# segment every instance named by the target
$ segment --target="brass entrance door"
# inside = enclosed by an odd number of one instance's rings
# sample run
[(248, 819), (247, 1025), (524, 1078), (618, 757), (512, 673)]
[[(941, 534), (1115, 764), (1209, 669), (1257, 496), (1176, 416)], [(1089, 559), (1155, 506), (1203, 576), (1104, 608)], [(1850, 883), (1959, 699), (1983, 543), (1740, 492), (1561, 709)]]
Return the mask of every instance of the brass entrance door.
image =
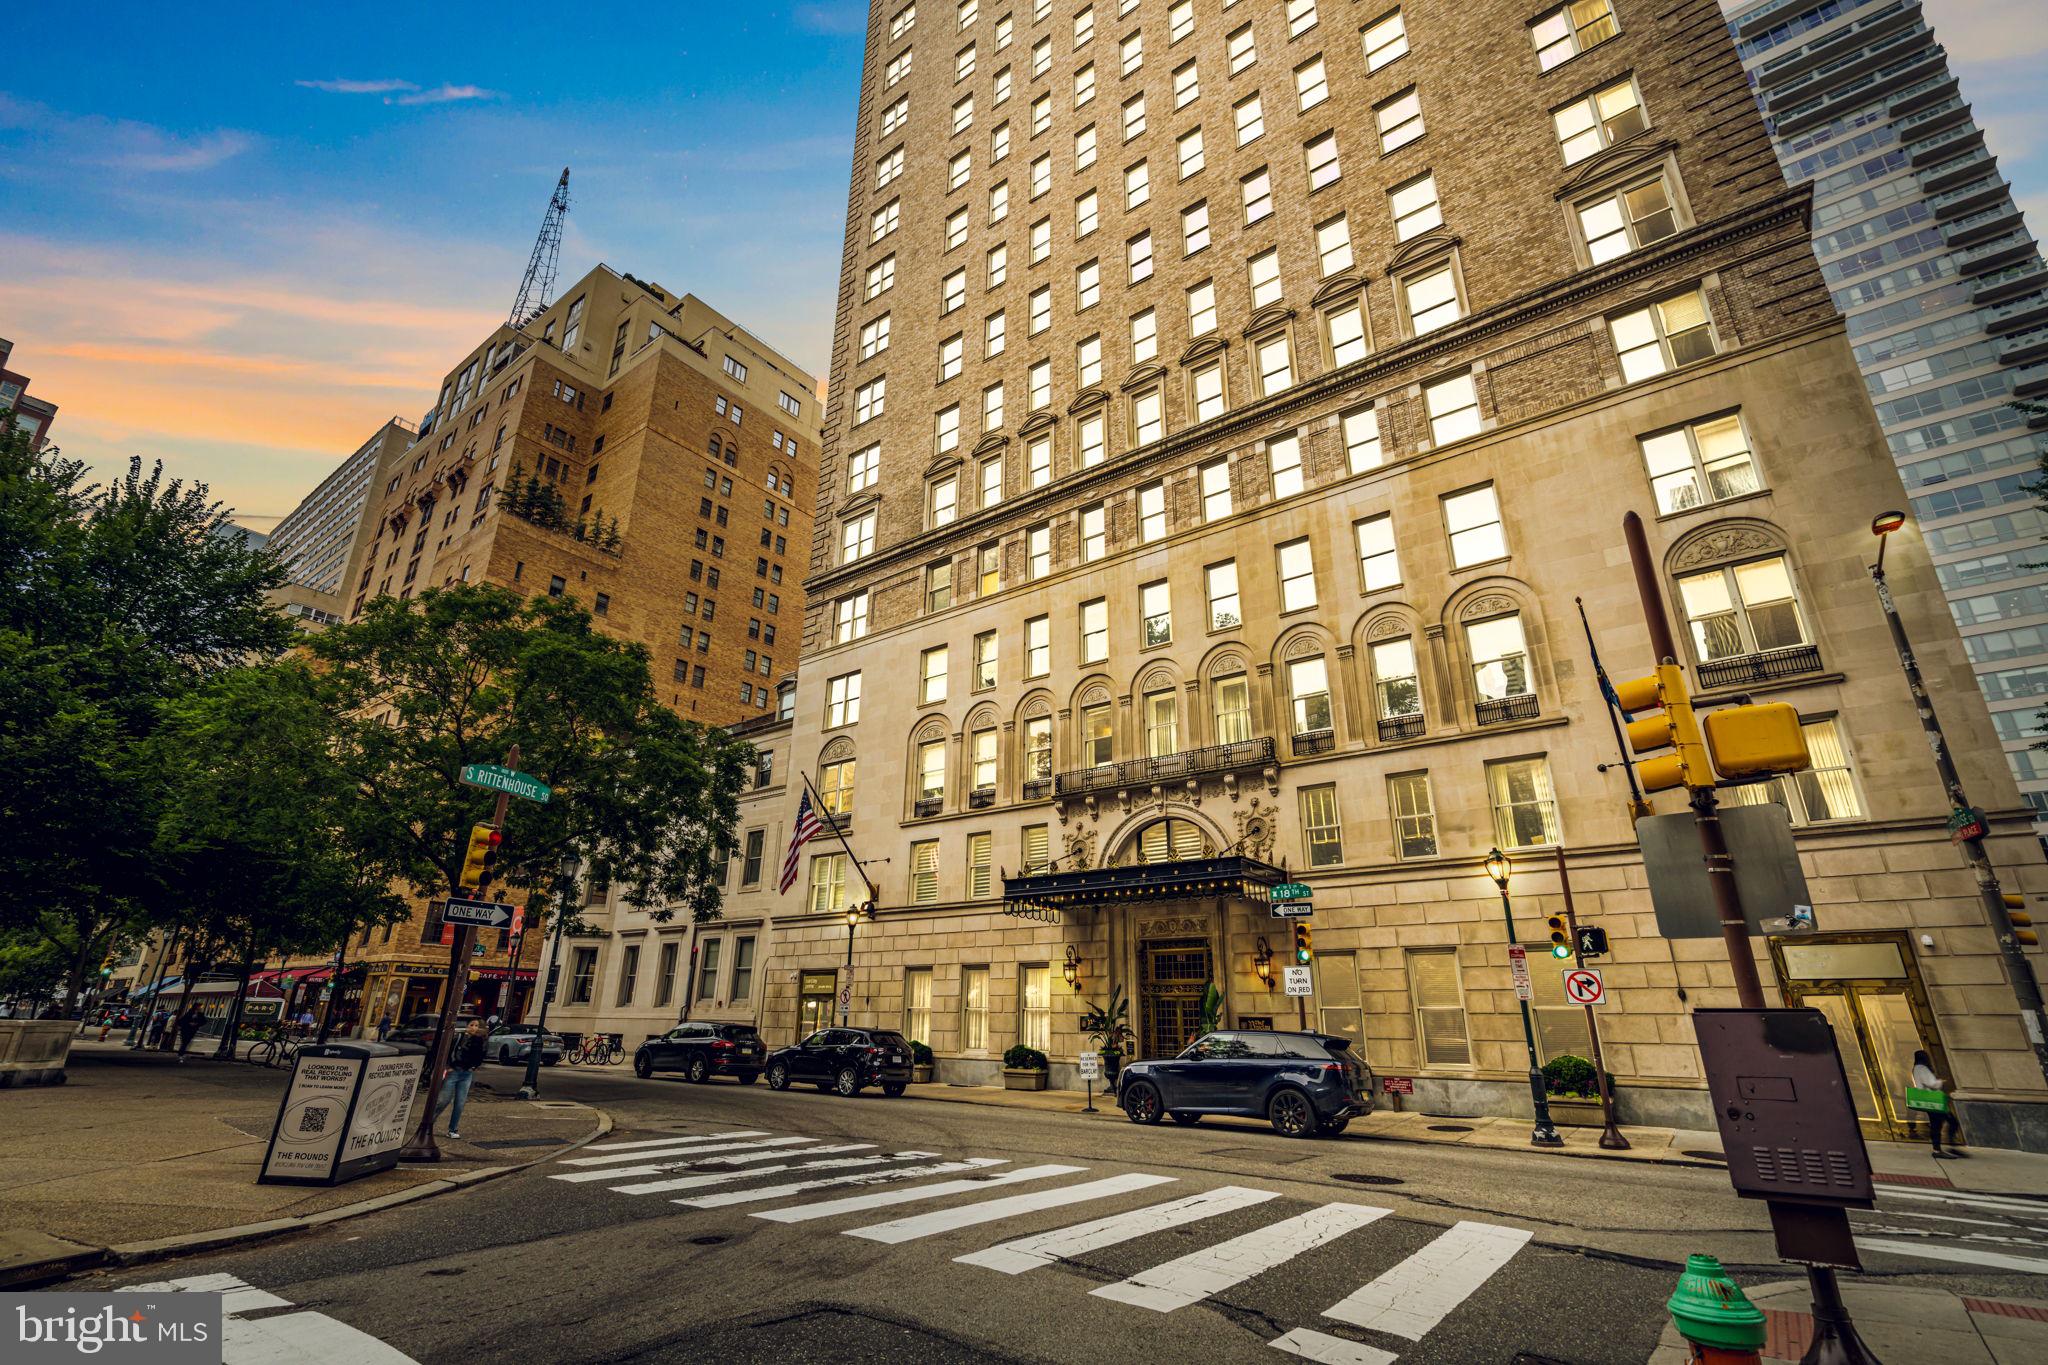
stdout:
[(1149, 1058), (1175, 1057), (1197, 1034), (1205, 991), (1212, 978), (1212, 954), (1205, 939), (1148, 941), (1140, 946), (1141, 1056)]
[(1772, 941), (1772, 948), (1788, 1004), (1819, 1009), (1832, 1025), (1865, 1137), (1878, 1140), (1905, 1139), (1924, 1132), (1924, 1120), (1904, 1106), (1915, 1050), (1927, 1049), (1941, 1074), (1950, 1075), (1929, 1001), (1911, 953), (1909, 937), (1902, 933), (1820, 935), (1812, 939)]

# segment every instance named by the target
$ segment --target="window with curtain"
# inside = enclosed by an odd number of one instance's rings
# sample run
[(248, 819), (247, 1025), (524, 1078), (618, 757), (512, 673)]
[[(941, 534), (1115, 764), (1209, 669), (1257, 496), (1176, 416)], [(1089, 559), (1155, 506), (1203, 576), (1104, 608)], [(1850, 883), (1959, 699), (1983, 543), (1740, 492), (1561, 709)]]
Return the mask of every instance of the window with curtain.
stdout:
[(1050, 863), (1049, 846), (1049, 826), (1040, 824), (1023, 827), (1020, 841), (1022, 869), (1026, 875), (1037, 875), (1047, 871)]
[(1146, 827), (1140, 838), (1140, 861), (1147, 864), (1198, 859), (1207, 856), (1207, 841), (1200, 827), (1188, 821), (1168, 818)]
[(1225, 744), (1249, 741), (1253, 735), (1248, 677), (1242, 673), (1212, 679), (1211, 686), (1214, 710), (1215, 743)]
[(1486, 774), (1494, 819), (1496, 840), (1501, 848), (1511, 849), (1554, 845), (1559, 840), (1555, 798), (1546, 758), (1536, 757), (1487, 763)]
[(910, 880), (911, 900), (917, 904), (928, 904), (938, 901), (938, 876), (939, 846), (936, 840), (915, 842), (910, 849)]
[(1146, 737), (1146, 756), (1158, 758), (1179, 752), (1177, 694), (1170, 689), (1146, 694), (1143, 699), (1143, 709)]
[(1801, 726), (1811, 759), (1811, 767), (1806, 771), (1761, 783), (1725, 788), (1720, 792), (1724, 805), (1751, 805), (1774, 801), (1786, 807), (1795, 826), (1863, 818), (1865, 813), (1853, 779), (1852, 768), (1837, 718), (1823, 717), (1803, 720)]
[(1051, 970), (1048, 964), (1030, 964), (1019, 967), (1019, 1040), (1023, 1045), (1043, 1051), (1050, 1049), (1051, 997)]
[(837, 913), (845, 909), (847, 902), (847, 858), (844, 852), (818, 854), (812, 858), (809, 901), (811, 912), (815, 914)]
[(818, 786), (819, 797), (825, 812), (836, 817), (849, 817), (852, 813), (856, 771), (856, 759), (849, 757), (821, 765)]
[(908, 1040), (930, 1043), (931, 1031), (932, 968), (906, 968), (904, 976), (905, 989), (903, 1021), (903, 1033)]
[(1423, 1066), (1469, 1066), (1472, 1061), (1469, 1030), (1455, 949), (1412, 950), (1408, 956), (1408, 974), (1415, 1011), (1419, 1059)]
[(962, 967), (960, 1007), (961, 1011), (961, 1046), (964, 1051), (977, 1052), (986, 1051), (988, 1047), (988, 1002), (989, 968), (985, 966)]
[(1700, 659), (1704, 662), (1808, 644), (1809, 640), (1784, 556), (1774, 556), (1679, 578), (1680, 598)]
[(1396, 852), (1399, 858), (1434, 857), (1438, 851), (1433, 803), (1427, 772), (1392, 775), (1389, 779), (1389, 807), (1393, 818)]
[(968, 893), (971, 898), (987, 898), (993, 893), (992, 859), (992, 834), (984, 832), (969, 835), (967, 847)]

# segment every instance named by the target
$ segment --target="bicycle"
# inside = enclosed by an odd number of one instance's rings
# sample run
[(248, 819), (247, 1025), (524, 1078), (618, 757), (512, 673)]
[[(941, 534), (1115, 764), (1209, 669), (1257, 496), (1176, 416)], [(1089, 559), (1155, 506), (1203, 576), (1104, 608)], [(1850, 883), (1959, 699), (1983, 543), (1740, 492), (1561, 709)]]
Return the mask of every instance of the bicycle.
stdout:
[(251, 1047), (246, 1059), (250, 1064), (268, 1067), (290, 1067), (301, 1045), (300, 1041), (280, 1031), (273, 1031)]
[(605, 1041), (604, 1064), (617, 1066), (622, 1063), (626, 1054), (623, 1044), (622, 1035), (610, 1035)]

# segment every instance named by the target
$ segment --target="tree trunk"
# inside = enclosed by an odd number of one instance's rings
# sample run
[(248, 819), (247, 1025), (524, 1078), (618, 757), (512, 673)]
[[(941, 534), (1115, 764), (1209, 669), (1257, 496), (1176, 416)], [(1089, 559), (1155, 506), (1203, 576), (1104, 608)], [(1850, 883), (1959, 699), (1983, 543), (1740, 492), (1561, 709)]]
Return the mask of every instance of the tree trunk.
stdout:
[(244, 944), (237, 990), (231, 1003), (224, 1026), (221, 1040), (214, 1055), (229, 1060), (234, 1060), (243, 1005), (254, 968), (253, 953), (253, 941)]

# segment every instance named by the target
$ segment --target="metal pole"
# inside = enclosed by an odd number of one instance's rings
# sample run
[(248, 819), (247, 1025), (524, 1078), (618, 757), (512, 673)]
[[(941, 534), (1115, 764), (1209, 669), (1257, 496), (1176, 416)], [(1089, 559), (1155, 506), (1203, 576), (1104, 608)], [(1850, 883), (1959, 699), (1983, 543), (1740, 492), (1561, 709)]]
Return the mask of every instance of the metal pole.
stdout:
[(323, 1045), (327, 1042), (332, 1028), (334, 1012), (342, 989), (342, 978), (346, 969), (346, 950), (349, 938), (345, 934), (335, 956), (335, 964), (329, 980), (329, 989), (321, 1012), (316, 1042)]
[[(474, 925), (461, 925), (451, 949), (448, 978), (425, 1073), (430, 1082), (416, 1131), (400, 1152), (400, 1160), (415, 1162), (437, 1162), (442, 1158), (433, 1133), (436, 1104), (444, 1078), (454, 1022), (466, 982), (475, 934)], [(491, 824), (502, 830), (509, 805), (509, 794), (501, 791), (497, 795)], [(519, 757), (518, 744), (512, 744), (505, 755), (504, 766), (516, 769)]]
[(1592, 631), (1581, 599), (1574, 597), (1586, 637), (1597, 683), (1603, 695), (1610, 724), (1630, 792), (1631, 819), (1640, 819), (1654, 813), (1639, 787), (1618, 711), (1617, 698), (1599, 655)]
[(568, 902), (576, 873), (565, 866), (565, 874), (558, 895), (559, 905), (550, 940), (545, 984), (537, 981), (536, 985), (542, 990), (534, 1037), (529, 1049), (526, 1072), (519, 1094), (520, 1099), (533, 1099), (537, 1094), (548, 1005), (554, 993), (559, 952), (564, 927), (568, 919)]
[(846, 981), (842, 989), (842, 1003), (841, 1018), (842, 1028), (850, 1025), (850, 1007), (854, 974), (854, 950), (855, 916), (849, 911), (847, 919), (847, 930), (848, 936), (846, 966)]
[[(1549, 1113), (1546, 1084), (1539, 1065), (1530, 1000), (1523, 998), (1518, 1000), (1524, 1033), (1529, 1065), (1528, 1079), (1534, 1115), (1531, 1143), (1537, 1146), (1563, 1146), (1562, 1142)], [(1510, 948), (1518, 944), (1509, 895), (1505, 878), (1498, 878), (1497, 882)]]
[[(2044, 1077), (2048, 1079), (2048, 1036), (2044, 1036), (2042, 993), (2008, 915), (1998, 879), (1979, 834), (1959, 841), (1977, 883), (1980, 897), (1997, 939), (2014, 995), (2019, 1005), (2023, 1027)], [(1973, 812), (1963, 788), (1935, 710), (1885, 578), (1882, 561), (1883, 538), (1878, 561), (1871, 571), (1877, 594), (1945, 793), (1955, 810)], [(1978, 828), (1989, 830), (1983, 819), (1976, 820)]]
[[(160, 995), (171, 952), (184, 932), (183, 927), (179, 925), (161, 942), (154, 975), (152, 979), (147, 1008), (148, 1017), (152, 1017), (161, 1005)], [(148, 1032), (147, 1017), (138, 1036), (132, 1029), (127, 1045), (131, 1049), (146, 1047)]]
[[(1604, 1126), (1598, 1145), (1606, 1150), (1628, 1150), (1630, 1145), (1617, 1126), (1613, 1096), (1604, 1063), (1595, 1007), (1589, 1004), (1585, 1008), (1590, 1047), (1603, 1114)], [(1564, 849), (1561, 845), (1557, 851), (1559, 874), (1568, 929), (1572, 937), (1575, 965), (1584, 968), (1584, 954), (1580, 951), (1574, 904), (1568, 876), (1567, 862)]]

